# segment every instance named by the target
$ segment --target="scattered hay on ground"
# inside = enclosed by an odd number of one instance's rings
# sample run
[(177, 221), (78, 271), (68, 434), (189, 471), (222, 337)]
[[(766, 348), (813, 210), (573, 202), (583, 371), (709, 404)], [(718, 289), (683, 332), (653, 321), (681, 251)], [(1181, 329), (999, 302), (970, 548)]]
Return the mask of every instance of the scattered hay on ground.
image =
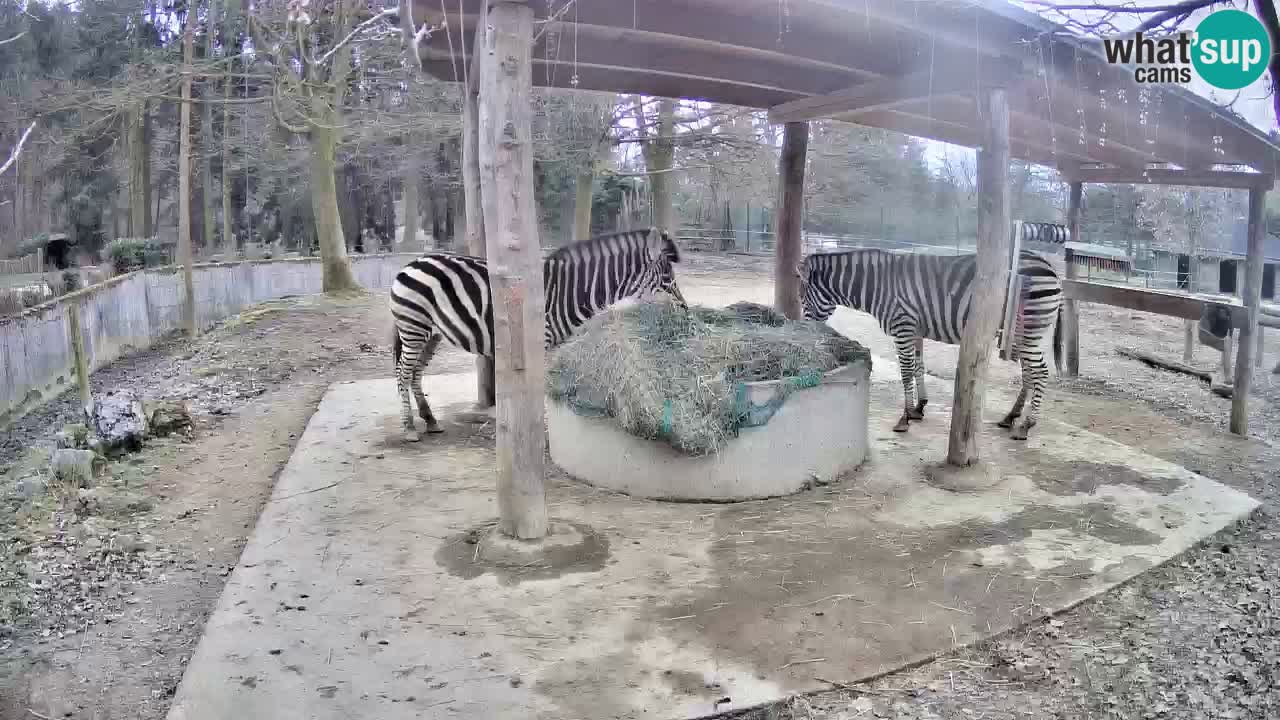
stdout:
[[(862, 345), (835, 332), (825, 324), (807, 321), (790, 322), (769, 307), (741, 302), (723, 310), (692, 306), (688, 311), (663, 298), (614, 310), (597, 317), (551, 356), (547, 385), (550, 396), (581, 414), (612, 416), (622, 428), (639, 437), (664, 441), (688, 455), (715, 453), (742, 427), (763, 424), (782, 403), (790, 389), (818, 385), (824, 373), (860, 359), (870, 363), (870, 354)], [(756, 408), (747, 400), (745, 382), (786, 379), (775, 402)]]

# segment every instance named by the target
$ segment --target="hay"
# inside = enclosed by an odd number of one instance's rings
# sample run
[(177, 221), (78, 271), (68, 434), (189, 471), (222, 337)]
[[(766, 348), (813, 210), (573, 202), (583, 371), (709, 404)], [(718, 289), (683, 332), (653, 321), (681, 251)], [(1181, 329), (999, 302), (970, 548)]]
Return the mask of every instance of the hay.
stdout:
[[(819, 384), (826, 372), (860, 359), (870, 364), (870, 354), (862, 345), (842, 336), (821, 322), (790, 322), (769, 307), (742, 302), (721, 310), (693, 306), (687, 312), (668, 300), (659, 299), (617, 309), (593, 318), (580, 332), (551, 355), (547, 381), (548, 395), (582, 415), (612, 417), (626, 431), (638, 437), (666, 442), (683, 453), (698, 456), (716, 452), (742, 428), (766, 423), (791, 390)], [(787, 379), (772, 402), (757, 407), (747, 399), (745, 382)]]

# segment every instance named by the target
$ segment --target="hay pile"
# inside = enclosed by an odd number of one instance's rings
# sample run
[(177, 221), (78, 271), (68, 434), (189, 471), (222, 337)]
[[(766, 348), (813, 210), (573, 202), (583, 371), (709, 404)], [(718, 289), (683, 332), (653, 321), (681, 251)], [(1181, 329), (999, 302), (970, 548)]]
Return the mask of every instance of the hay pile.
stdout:
[[(825, 372), (862, 358), (870, 364), (870, 353), (861, 345), (842, 336), (821, 322), (790, 322), (769, 307), (742, 302), (723, 310), (692, 306), (688, 312), (662, 298), (598, 315), (550, 356), (547, 385), (549, 395), (582, 415), (613, 417), (622, 428), (638, 437), (664, 441), (685, 454), (702, 455), (716, 452), (743, 427), (765, 424), (793, 388), (817, 385)], [(748, 400), (744, 383), (787, 378), (774, 402), (756, 407)]]

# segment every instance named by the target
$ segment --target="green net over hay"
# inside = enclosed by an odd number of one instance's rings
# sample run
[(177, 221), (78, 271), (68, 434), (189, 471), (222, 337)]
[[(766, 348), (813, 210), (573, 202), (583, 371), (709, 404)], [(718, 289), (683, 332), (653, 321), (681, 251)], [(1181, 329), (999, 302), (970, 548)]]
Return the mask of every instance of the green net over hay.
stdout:
[[(681, 452), (697, 456), (716, 452), (743, 427), (764, 425), (794, 389), (817, 386), (826, 372), (860, 359), (870, 364), (870, 354), (862, 345), (839, 334), (825, 324), (808, 321), (791, 322), (767, 306), (741, 302), (724, 310), (691, 306), (687, 312), (667, 299), (658, 299), (613, 310), (596, 317), (550, 356), (547, 380), (548, 394), (580, 415), (612, 417), (626, 431), (638, 437), (666, 442)], [(750, 400), (745, 382), (784, 379), (771, 401), (758, 405)]]

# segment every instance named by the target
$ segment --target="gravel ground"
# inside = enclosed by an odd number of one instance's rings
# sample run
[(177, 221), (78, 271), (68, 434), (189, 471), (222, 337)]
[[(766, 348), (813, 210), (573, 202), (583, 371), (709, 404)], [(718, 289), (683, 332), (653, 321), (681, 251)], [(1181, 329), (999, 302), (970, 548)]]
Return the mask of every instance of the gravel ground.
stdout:
[[(296, 298), (260, 306), (192, 342), (176, 338), (94, 374), (94, 391), (125, 387), (188, 402), (196, 419), (195, 440), (165, 439), (112, 466), (95, 500), (50, 495), (59, 502), (24, 504), (13, 499), (13, 472), (0, 489), (0, 601), (6, 589), (20, 596), (18, 621), (6, 624), (0, 613), (0, 718), (162, 718), (186, 660), (279, 470), (324, 388), (333, 381), (390, 375), (385, 294), (353, 299)], [(1120, 589), (1052, 619), (985, 644), (860, 686), (807, 696), (736, 717), (782, 719), (917, 718), (1280, 718), (1280, 589), (1280, 521), (1273, 511), (1280, 465), (1280, 376), (1271, 375), (1279, 339), (1255, 378), (1249, 441), (1223, 433), (1230, 402), (1213, 396), (1200, 381), (1145, 367), (1115, 354), (1118, 346), (1136, 346), (1174, 359), (1181, 357), (1181, 321), (1084, 305), (1080, 379), (1053, 379), (1045, 414), (1085, 427), (1238, 488), (1265, 503), (1253, 518)], [(770, 300), (770, 258), (687, 253), (681, 283), (733, 299)], [(76, 416), (74, 395), (67, 395), (0, 435), (0, 467), (20, 472), (23, 455), (50, 442), (54, 431)], [(956, 349), (930, 343), (925, 354), (930, 373), (952, 378)], [(432, 363), (431, 372), (455, 372), (471, 366), (471, 357), (447, 349)], [(867, 317), (859, 316), (859, 340), (884, 354), (890, 346)], [(1014, 387), (1016, 367), (995, 362), (991, 382)], [(1213, 368), (1217, 357), (1207, 348), (1197, 349), (1197, 364)]]

